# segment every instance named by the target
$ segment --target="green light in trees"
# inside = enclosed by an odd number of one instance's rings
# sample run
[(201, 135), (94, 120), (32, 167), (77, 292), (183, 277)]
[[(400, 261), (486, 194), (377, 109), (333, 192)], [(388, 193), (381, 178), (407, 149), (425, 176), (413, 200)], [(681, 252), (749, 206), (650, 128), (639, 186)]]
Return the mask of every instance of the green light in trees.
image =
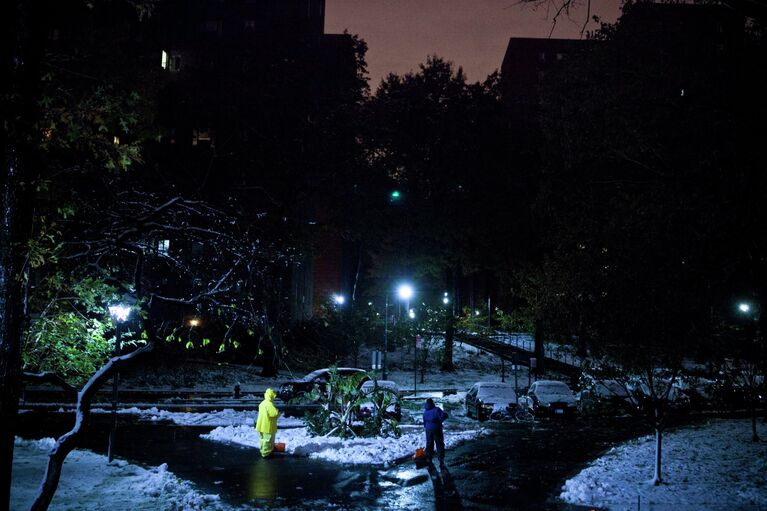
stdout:
[(390, 193), (390, 198), (395, 201), (400, 199), (401, 195), (400, 191), (396, 190), (395, 190)]

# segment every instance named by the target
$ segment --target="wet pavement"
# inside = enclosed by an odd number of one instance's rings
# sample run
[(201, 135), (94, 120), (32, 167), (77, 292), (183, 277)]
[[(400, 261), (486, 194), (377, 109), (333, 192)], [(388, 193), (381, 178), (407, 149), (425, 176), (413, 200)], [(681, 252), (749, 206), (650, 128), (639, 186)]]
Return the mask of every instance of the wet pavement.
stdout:
[[(491, 434), (446, 452), (447, 469), (431, 466), (419, 470), (410, 462), (388, 469), (377, 467), (347, 467), (302, 457), (278, 455), (266, 460), (261, 459), (257, 450), (202, 440), (199, 436), (212, 428), (183, 427), (162, 423), (139, 422), (120, 416), (116, 450), (117, 457), (148, 466), (167, 463), (170, 471), (196, 484), (201, 492), (219, 494), (226, 503), (246, 508), (273, 509), (331, 509), (441, 510), (464, 509), (561, 510), (592, 509), (565, 505), (554, 500), (564, 480), (616, 443), (649, 432), (635, 419), (622, 418), (540, 422), (532, 424), (484, 422)], [(25, 413), (24, 437), (33, 438), (64, 433), (72, 415), (50, 414), (42, 422)], [(101, 453), (106, 452), (108, 416), (94, 416), (85, 447)]]
[(559, 502), (555, 498), (565, 480), (575, 474), (586, 464), (618, 442), (650, 432), (634, 418), (612, 418), (608, 419), (581, 419), (570, 421), (542, 421), (534, 424), (502, 423), (484, 423), (492, 430), (491, 434), (476, 441), (459, 446), (447, 453), (447, 470), (441, 471), (435, 467), (429, 467), (431, 484), (402, 489), (389, 503), (390, 508), (416, 509), (416, 503), (422, 503), (422, 509), (467, 509), (560, 510), (593, 509), (589, 507), (572, 506)]

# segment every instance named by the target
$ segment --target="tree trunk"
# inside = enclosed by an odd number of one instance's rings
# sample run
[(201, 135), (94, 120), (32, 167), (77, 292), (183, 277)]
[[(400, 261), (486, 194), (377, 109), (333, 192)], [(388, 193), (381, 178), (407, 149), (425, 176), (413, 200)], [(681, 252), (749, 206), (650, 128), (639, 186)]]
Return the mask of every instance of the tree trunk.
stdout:
[(652, 481), (653, 485), (657, 486), (662, 484), (662, 429), (657, 425), (655, 429), (656, 446), (654, 476)]
[(357, 290), (360, 278), (361, 270), (363, 259), (363, 245), (362, 241), (360, 241), (357, 248), (358, 254), (356, 268), (351, 291), (350, 303), (349, 310), (352, 310), (356, 300)]
[(444, 340), (444, 347), (441, 365), (441, 371), (446, 372), (451, 372), (456, 370), (453, 362), (453, 349), (455, 334), (455, 323), (454, 316), (448, 311), (446, 321), (447, 322)]
[(274, 352), (274, 348), (271, 344), (264, 350), (265, 352), (263, 359), (263, 365), (259, 376), (266, 377), (272, 377), (277, 375), (277, 367), (276, 360), (277, 356)]
[(446, 272), (446, 289), (452, 289), (453, 294), (452, 299), (445, 309), (445, 326), (444, 347), (441, 365), (441, 371), (450, 372), (456, 370), (453, 361), (455, 330), (455, 322), (456, 310), (460, 310), (460, 297), (459, 293), (460, 279), (460, 266), (456, 267)]
[(749, 397), (749, 409), (751, 417), (752, 429), (752, 442), (759, 442), (760, 440), (757, 431), (756, 422), (756, 414), (755, 395), (756, 393), (753, 388), (753, 381), (751, 384), (751, 388), (748, 393)]
[(26, 218), (19, 201), (18, 193), (21, 188), (18, 161), (15, 155), (6, 145), (3, 163), (5, 167), (2, 178), (2, 204), (0, 234), (0, 420), (3, 424), (0, 434), (0, 510), (9, 510), (10, 491), (14, 444), (14, 438), (17, 428), (18, 408), (22, 371), (21, 351), (25, 312), (24, 285), (22, 272), (23, 264), (22, 250), (25, 245), (19, 245), (22, 238), (22, 225), (27, 226), (32, 218)]
[(541, 321), (539, 320), (535, 322), (534, 343), (534, 352), (536, 360), (536, 365), (535, 374), (538, 375), (544, 374), (544, 362), (545, 350), (543, 334), (543, 327)]
[(90, 413), (91, 402), (95, 394), (104, 383), (109, 380), (115, 372), (127, 366), (131, 365), (143, 355), (150, 352), (154, 346), (151, 342), (143, 347), (136, 350), (129, 354), (112, 358), (89, 380), (78, 394), (78, 400), (75, 425), (71, 430), (59, 438), (49, 455), (49, 459), (45, 474), (37, 496), (30, 511), (43, 511), (47, 510), (56, 491), (59, 482), (64, 461), (68, 455), (78, 444), (79, 438), (85, 431)]
[(0, 430), (0, 511), (9, 510), (14, 441), (17, 424), (19, 395), (20, 391), (22, 338), (26, 319), (26, 280), (24, 273), (25, 254), (33, 217), (33, 167), (30, 156), (38, 154), (26, 148), (27, 142), (40, 134), (34, 130), (38, 115), (39, 67), (45, 38), (40, 36), (43, 29), (37, 22), (46, 17), (26, 10), (38, 8), (35, 4), (18, 0), (4, 5), (2, 11), (2, 66), (0, 70), (5, 78), (0, 81), (0, 109), (3, 113), (3, 121), (0, 133), (0, 155), (3, 167), (0, 171), (0, 286), (0, 421), (3, 426)]

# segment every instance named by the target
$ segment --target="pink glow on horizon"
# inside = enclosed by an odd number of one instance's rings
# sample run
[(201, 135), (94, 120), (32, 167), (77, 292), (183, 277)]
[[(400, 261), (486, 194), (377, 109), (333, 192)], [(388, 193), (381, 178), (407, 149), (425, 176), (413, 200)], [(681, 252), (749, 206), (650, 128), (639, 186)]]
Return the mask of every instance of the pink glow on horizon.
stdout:
[[(548, 37), (551, 27), (552, 11), (542, 7), (535, 9), (517, 4), (518, 0), (327, 0), (325, 28), (326, 33), (340, 33), (346, 30), (363, 38), (369, 46), (367, 58), (371, 86), (374, 91), (381, 79), (391, 72), (401, 74), (415, 69), (430, 55), (435, 54), (462, 66), (470, 81), (482, 80), (500, 66), (510, 37)], [(562, 15), (552, 35), (555, 38), (579, 38), (587, 10), (582, 7), (571, 12), (570, 18)], [(619, 14), (620, 0), (592, 0), (591, 12), (606, 21), (614, 21)], [(593, 22), (588, 25), (589, 31), (598, 27)]]

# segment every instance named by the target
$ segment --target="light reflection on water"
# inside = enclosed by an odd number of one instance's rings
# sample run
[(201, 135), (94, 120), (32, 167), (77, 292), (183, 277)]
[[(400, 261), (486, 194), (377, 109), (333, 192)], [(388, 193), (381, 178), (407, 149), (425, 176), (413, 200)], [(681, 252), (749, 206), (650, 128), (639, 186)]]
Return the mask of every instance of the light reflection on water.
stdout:
[(257, 459), (252, 465), (250, 470), (249, 483), (247, 489), (247, 499), (252, 500), (256, 499), (261, 500), (273, 500), (278, 496), (277, 475), (274, 470), (274, 465), (270, 459)]

